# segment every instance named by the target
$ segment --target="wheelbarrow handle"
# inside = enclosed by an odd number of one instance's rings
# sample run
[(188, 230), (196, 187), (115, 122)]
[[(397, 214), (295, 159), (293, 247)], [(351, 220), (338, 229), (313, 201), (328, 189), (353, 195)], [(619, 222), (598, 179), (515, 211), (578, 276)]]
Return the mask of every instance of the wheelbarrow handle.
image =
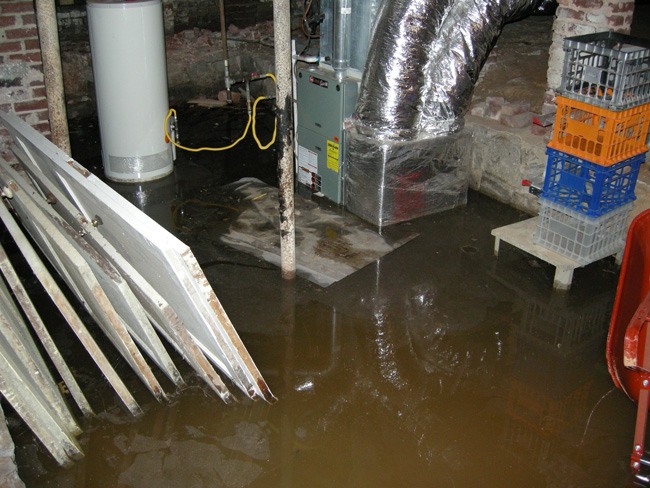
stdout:
[(639, 305), (633, 317), (627, 327), (624, 339), (623, 356), (624, 366), (632, 370), (650, 373), (650, 333), (646, 334), (646, 338), (642, 348), (644, 352), (643, 357), (639, 358), (639, 352), (641, 344), (639, 344), (640, 335), (644, 325), (650, 321), (650, 291), (649, 291)]

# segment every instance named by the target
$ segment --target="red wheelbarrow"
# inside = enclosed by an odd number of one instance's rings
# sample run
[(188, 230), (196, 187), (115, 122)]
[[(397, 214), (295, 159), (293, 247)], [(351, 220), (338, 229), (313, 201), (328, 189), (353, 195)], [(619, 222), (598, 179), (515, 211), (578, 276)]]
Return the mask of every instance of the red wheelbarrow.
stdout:
[(650, 481), (650, 456), (644, 456), (644, 445), (650, 397), (650, 265), (650, 210), (646, 210), (634, 219), (629, 229), (609, 332), (606, 352), (609, 372), (616, 386), (638, 404), (637, 415), (631, 465), (635, 477), (640, 481)]

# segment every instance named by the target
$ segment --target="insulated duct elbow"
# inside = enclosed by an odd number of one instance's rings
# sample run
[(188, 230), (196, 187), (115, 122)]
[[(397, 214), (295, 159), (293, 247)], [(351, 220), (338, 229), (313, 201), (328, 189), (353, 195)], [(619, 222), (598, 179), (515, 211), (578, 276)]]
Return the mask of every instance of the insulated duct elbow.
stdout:
[(395, 0), (383, 1), (377, 15), (375, 28), (367, 60), (356, 110), (357, 126), (360, 132), (379, 139), (406, 139), (447, 134), (462, 129), (464, 115), (468, 110), (475, 83), (483, 66), (505, 23), (533, 13), (544, 0)]

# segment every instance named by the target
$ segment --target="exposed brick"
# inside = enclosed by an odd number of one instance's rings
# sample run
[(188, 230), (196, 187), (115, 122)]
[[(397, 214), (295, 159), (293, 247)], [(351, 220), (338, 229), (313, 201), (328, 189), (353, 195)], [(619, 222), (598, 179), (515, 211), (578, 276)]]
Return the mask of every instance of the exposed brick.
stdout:
[(49, 140), (50, 136), (50, 130), (51, 130), (49, 122), (43, 122), (32, 125), (34, 129), (35, 129), (42, 134), (47, 135)]
[(634, 11), (634, 6), (635, 2), (633, 0), (625, 2), (610, 2), (611, 9), (612, 13), (630, 13)]
[(603, 27), (608, 25), (608, 19), (606, 15), (602, 13), (598, 13), (598, 10), (593, 12), (588, 12), (586, 16), (586, 21), (595, 26), (603, 26)]
[(24, 54), (11, 54), (9, 57), (10, 60), (18, 60), (28, 62), (41, 62), (41, 55), (40, 51), (36, 52)]
[(530, 104), (525, 102), (519, 102), (515, 103), (508, 103), (504, 104), (501, 110), (501, 115), (506, 116), (519, 115), (517, 114), (525, 113), (530, 111)]
[(554, 42), (558, 42), (562, 43), (564, 37), (589, 34), (599, 31), (597, 27), (580, 23), (576, 23), (570, 20), (556, 18), (553, 28), (554, 28), (554, 36), (557, 34), (558, 41), (554, 38)]
[(470, 112), (472, 116), (484, 117), (486, 114), (487, 109), (487, 105), (485, 102), (481, 102), (471, 107), (471, 111)]
[(7, 39), (18, 39), (37, 38), (37, 29), (34, 27), (27, 27), (29, 28), (24, 28), (6, 29), (5, 34)]
[(556, 14), (559, 19), (563, 18), (568, 19), (580, 20), (584, 20), (585, 16), (584, 12), (572, 8), (564, 7), (559, 7)]
[(39, 121), (49, 121), (49, 110), (47, 109), (45, 110), (44, 110), (36, 112), (35, 113), (36, 116)]
[(34, 5), (32, 1), (24, 1), (22, 2), (2, 2), (0, 5), (1, 13), (5, 14), (8, 13), (34, 12)]
[(39, 98), (46, 97), (46, 91), (45, 87), (39, 87), (32, 89), (32, 92), (33, 98)]
[(12, 15), (4, 15), (0, 16), (0, 27), (7, 27), (14, 26), (16, 22), (16, 16)]
[(36, 24), (36, 19), (35, 14), (26, 14), (22, 15), (22, 22), (23, 26), (37, 25)]
[(3, 42), (5, 43), (0, 43), (0, 53), (4, 53), (17, 52), (22, 50), (22, 46), (20, 42)]
[(45, 84), (43, 80), (37, 80), (39, 81), (34, 81), (30, 82), (30, 87), (36, 87), (45, 86)]
[(621, 15), (612, 15), (608, 17), (607, 16), (608, 25), (614, 27), (619, 27), (625, 24), (625, 16)]
[(532, 123), (531, 128), (531, 133), (534, 135), (539, 136), (543, 136), (553, 130), (553, 126), (543, 127)]
[(500, 115), (499, 120), (500, 124), (510, 127), (517, 128), (522, 128), (530, 126), (532, 123), (533, 116), (530, 112), (514, 115), (508, 116)]
[(15, 103), (14, 107), (16, 112), (25, 112), (46, 109), (47, 107), (47, 100), (43, 99), (33, 100), (23, 102), (19, 102)]
[(501, 109), (505, 102), (505, 99), (502, 97), (486, 97), (486, 101), (488, 109), (485, 115), (491, 118), (498, 119)]
[(24, 43), (24, 47), (26, 51), (37, 50), (41, 51), (40, 50), (40, 44), (38, 39), (28, 39), (23, 41)]
[(576, 7), (587, 9), (597, 9), (602, 7), (603, 5), (603, 1), (601, 0), (573, 0), (571, 3)]

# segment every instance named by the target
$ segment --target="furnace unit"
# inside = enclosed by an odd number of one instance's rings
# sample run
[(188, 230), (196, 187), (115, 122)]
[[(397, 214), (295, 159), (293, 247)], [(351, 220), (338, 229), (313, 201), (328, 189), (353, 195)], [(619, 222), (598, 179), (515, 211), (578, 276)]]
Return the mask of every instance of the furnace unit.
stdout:
[(335, 203), (342, 204), (344, 195), (345, 163), (345, 135), (343, 127), (344, 119), (350, 117), (354, 111), (358, 92), (359, 80), (347, 78), (339, 82), (332, 73), (322, 69), (304, 69), (298, 71), (297, 86), (298, 96), (297, 177), (299, 184), (303, 184), (314, 192), (319, 192)]
[(320, 53), (321, 62), (317, 65), (298, 64), (295, 71), (296, 105), (296, 177), (299, 184), (315, 193), (319, 193), (337, 204), (344, 204), (346, 167), (346, 140), (344, 124), (354, 113), (370, 38), (373, 20), (380, 0), (321, 0), (321, 8), (324, 18), (321, 28)]

